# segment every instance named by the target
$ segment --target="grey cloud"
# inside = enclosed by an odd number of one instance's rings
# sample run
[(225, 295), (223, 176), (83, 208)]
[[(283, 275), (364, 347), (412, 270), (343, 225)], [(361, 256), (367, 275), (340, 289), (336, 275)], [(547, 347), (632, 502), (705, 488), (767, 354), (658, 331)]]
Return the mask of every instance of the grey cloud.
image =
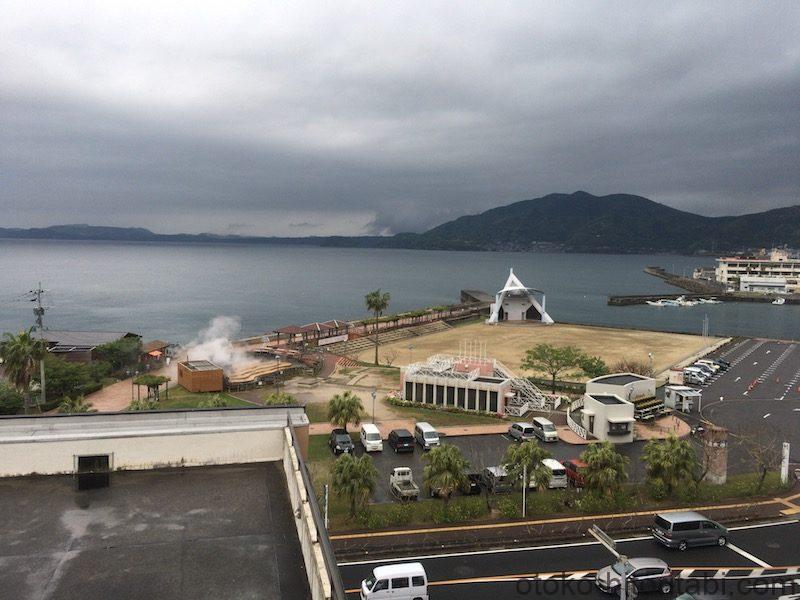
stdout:
[[(321, 9), (319, 5), (202, 7), (193, 15), (167, 7), (159, 11), (115, 4), (84, 11), (75, 8), (34, 10), (21, 3), (0, 24), (0, 227), (74, 222), (148, 226), (159, 231), (211, 231), (281, 235), (384, 233), (422, 230), (459, 215), (557, 191), (631, 192), (702, 214), (737, 214), (799, 202), (800, 176), (800, 7), (795, 3), (674, 3), (667, 5), (625, 2), (608, 5), (527, 2), (460, 6), (427, 3), (377, 4)], [(164, 27), (179, 20), (182, 25), (164, 36)]]

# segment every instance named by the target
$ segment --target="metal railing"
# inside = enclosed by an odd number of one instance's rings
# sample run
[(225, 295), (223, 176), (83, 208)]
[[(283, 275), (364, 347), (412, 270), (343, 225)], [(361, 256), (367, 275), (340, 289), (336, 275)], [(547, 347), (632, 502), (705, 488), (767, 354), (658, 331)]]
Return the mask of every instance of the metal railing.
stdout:
[(567, 422), (571, 430), (574, 432), (584, 440), (588, 439), (588, 431), (580, 424), (572, 418), (572, 412), (583, 407), (584, 405), (584, 400), (582, 396), (571, 403), (567, 410)]

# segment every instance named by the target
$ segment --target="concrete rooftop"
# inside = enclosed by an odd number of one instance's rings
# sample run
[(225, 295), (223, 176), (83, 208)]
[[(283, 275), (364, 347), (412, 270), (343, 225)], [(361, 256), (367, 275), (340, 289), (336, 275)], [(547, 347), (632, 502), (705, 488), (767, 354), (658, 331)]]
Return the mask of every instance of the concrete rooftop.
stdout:
[(17, 600), (184, 599), (218, 599), (311, 598), (281, 463), (256, 464), (113, 473), (110, 488), (77, 492), (71, 476), (49, 476), (0, 479), (0, 596)]

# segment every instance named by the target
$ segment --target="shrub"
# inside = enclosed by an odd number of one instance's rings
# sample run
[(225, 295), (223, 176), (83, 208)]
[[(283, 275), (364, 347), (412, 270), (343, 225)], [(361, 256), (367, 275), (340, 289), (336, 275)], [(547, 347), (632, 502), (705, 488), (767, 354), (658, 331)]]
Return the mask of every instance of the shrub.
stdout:
[(667, 486), (663, 480), (658, 478), (652, 478), (648, 480), (647, 489), (648, 493), (653, 500), (660, 501), (666, 499), (668, 495), (668, 490)]
[(129, 411), (137, 411), (156, 410), (158, 407), (158, 402), (154, 400), (150, 400), (146, 398), (133, 400), (130, 404), (127, 409)]
[(498, 508), (503, 516), (508, 519), (515, 519), (520, 517), (521, 511), (521, 505), (514, 499), (507, 497), (500, 500)]
[(223, 408), (228, 406), (228, 401), (222, 397), (218, 394), (214, 394), (213, 396), (202, 399), (198, 404), (198, 408)]
[(11, 386), (3, 382), (0, 382), (0, 414), (9, 415), (17, 414), (23, 407), (24, 403), (24, 399), (21, 393)]

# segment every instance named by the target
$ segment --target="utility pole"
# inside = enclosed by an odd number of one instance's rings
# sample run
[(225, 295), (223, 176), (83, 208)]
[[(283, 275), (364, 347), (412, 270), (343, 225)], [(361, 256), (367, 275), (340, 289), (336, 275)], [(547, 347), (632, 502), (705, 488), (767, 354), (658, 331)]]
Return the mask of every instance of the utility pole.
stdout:
[[(42, 295), (47, 291), (42, 289), (41, 282), (39, 282), (37, 289), (28, 292), (34, 296), (32, 299), (36, 304), (33, 310), (36, 320), (37, 327), (39, 334), (39, 338), (43, 346), (45, 345), (44, 336), (44, 325), (43, 323), (45, 311), (49, 308), (42, 304)], [(46, 397), (45, 370), (44, 356), (40, 361), (40, 405), (44, 405)]]
[(527, 481), (527, 464), (523, 464), (523, 484), (522, 507), (522, 517), (526, 519), (526, 503), (527, 489), (529, 485)]

